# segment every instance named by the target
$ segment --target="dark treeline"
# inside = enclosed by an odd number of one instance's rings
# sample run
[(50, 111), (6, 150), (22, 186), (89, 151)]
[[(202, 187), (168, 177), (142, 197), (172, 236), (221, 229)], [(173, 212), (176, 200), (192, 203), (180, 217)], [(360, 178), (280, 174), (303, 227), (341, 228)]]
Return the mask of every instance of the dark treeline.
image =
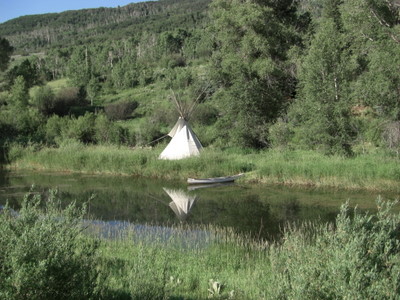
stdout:
[[(166, 0), (154, 2), (145, 2), (112, 9), (105, 8), (23, 17), (0, 24), (1, 57), (10, 57), (10, 44), (16, 53), (43, 51), (41, 55), (28, 56), (12, 63), (3, 73), (0, 98), (2, 137), (40, 142), (53, 143), (56, 136), (61, 135), (88, 143), (112, 142), (137, 144), (138, 133), (114, 121), (131, 119), (134, 110), (147, 104), (130, 100), (109, 104), (109, 99), (125, 90), (157, 86), (160, 99), (172, 89), (178, 92), (179, 96), (190, 100), (198, 96), (200, 90), (204, 91), (198, 111), (197, 120), (206, 144), (261, 148), (267, 147), (317, 150), (326, 153), (340, 153), (349, 155), (379, 148), (392, 150), (398, 154), (400, 146), (400, 2), (392, 0), (252, 0), (217, 0), (209, 1)], [(163, 128), (170, 126), (170, 120), (164, 116), (154, 117), (156, 111), (149, 109), (134, 116), (148, 119), (151, 129), (146, 130), (146, 142), (163, 135)], [(55, 91), (44, 83), (68, 77), (70, 87)], [(101, 131), (111, 127), (113, 134)]]

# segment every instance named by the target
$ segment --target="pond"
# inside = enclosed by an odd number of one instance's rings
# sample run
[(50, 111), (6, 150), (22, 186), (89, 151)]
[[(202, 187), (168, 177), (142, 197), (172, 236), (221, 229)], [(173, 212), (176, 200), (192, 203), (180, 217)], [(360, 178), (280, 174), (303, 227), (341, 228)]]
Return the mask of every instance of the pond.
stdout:
[(365, 191), (348, 191), (328, 189), (311, 189), (264, 185), (250, 185), (239, 183), (208, 188), (192, 189), (184, 183), (180, 183), (124, 176), (115, 176), (17, 171), (0, 171), (0, 206), (7, 202), (17, 211), (23, 197), (33, 187), (34, 192), (45, 194), (52, 188), (57, 188), (61, 199), (67, 203), (74, 200), (79, 204), (89, 200), (89, 212), (94, 219), (105, 221), (125, 221), (137, 224), (144, 224), (160, 226), (170, 226), (182, 223), (193, 224), (209, 224), (221, 227), (230, 227), (240, 233), (250, 234), (254, 237), (270, 239), (277, 238), (287, 223), (310, 221), (322, 222), (333, 221), (339, 210), (341, 204), (348, 200), (352, 207), (357, 206), (362, 210), (375, 211), (375, 200), (380, 196), (387, 200), (399, 199), (400, 195)]

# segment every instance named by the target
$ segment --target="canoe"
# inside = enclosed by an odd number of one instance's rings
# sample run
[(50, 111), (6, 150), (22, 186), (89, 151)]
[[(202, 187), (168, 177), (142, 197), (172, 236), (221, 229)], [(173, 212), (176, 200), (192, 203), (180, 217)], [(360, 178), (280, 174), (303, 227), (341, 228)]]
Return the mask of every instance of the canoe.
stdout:
[(244, 173), (240, 173), (240, 174), (229, 176), (222, 177), (206, 178), (201, 179), (189, 178), (187, 179), (187, 183), (190, 184), (210, 184), (221, 183), (232, 182), (244, 175)]

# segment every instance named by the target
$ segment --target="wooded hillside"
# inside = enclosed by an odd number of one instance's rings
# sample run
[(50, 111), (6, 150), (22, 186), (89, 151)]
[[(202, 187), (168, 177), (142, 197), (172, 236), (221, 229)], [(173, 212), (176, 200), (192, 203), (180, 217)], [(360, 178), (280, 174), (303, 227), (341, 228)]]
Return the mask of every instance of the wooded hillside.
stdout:
[(60, 46), (64, 47), (96, 41), (125, 38), (131, 36), (138, 36), (143, 31), (161, 32), (167, 30), (171, 30), (177, 27), (192, 28), (204, 18), (207, 5), (212, 1), (208, 0), (160, 0), (137, 3), (133, 3), (125, 6), (114, 8), (103, 8), (67, 11), (59, 13), (23, 16), (0, 24), (0, 36), (7, 38), (17, 51), (25, 53), (37, 52), (49, 46)]
[[(224, 148), (231, 147), (308, 149), (348, 155), (383, 150), (396, 155), (400, 154), (400, 0), (394, 0), (194, 0), (163, 0), (133, 4), (117, 8), (105, 8), (23, 17), (0, 24), (2, 72), (0, 100), (3, 140), (31, 141), (59, 146), (63, 140), (75, 140), (85, 143), (119, 143), (131, 145), (144, 145), (164, 135), (176, 119), (172, 105), (166, 101), (173, 90), (182, 101), (189, 101), (197, 96), (199, 90), (207, 90), (192, 121), (203, 144)], [(42, 51), (41, 55), (21, 56), (7, 64), (12, 45), (15, 54), (27, 54)]]

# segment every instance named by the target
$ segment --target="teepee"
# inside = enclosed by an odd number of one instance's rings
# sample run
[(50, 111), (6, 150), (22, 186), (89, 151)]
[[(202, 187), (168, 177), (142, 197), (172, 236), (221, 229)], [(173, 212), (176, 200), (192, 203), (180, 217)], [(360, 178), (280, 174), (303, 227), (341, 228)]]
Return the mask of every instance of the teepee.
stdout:
[(177, 99), (176, 95), (172, 91), (172, 98), (180, 115), (175, 125), (168, 134), (172, 138), (170, 142), (160, 155), (159, 158), (169, 160), (176, 160), (199, 155), (202, 148), (202, 146), (199, 140), (189, 125), (188, 121), (196, 106), (201, 95), (194, 101), (191, 106), (186, 106), (181, 102)]

